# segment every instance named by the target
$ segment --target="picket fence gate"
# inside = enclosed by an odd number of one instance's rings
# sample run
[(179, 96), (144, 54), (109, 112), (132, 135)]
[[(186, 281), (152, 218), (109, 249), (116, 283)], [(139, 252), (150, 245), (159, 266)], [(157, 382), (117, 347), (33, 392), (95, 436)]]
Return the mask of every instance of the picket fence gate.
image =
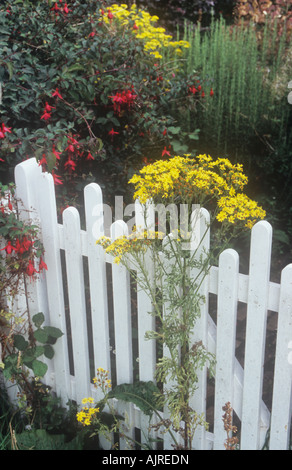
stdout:
[[(100, 367), (111, 371), (112, 362), (111, 356), (115, 358), (116, 384), (133, 383), (133, 360), (131, 310), (131, 294), (129, 274), (123, 266), (114, 264), (112, 260), (96, 242), (97, 237), (103, 233), (102, 209), (103, 205), (101, 188), (94, 182), (85, 187), (84, 198), (86, 229), (80, 229), (80, 215), (75, 207), (67, 207), (63, 213), (63, 224), (58, 223), (54, 183), (51, 175), (42, 171), (35, 159), (31, 158), (15, 167), (15, 179), (21, 217), (39, 225), (44, 246), (47, 272), (36, 281), (27, 283), (27, 306), (31, 315), (40, 311), (45, 314), (47, 324), (60, 328), (64, 334), (55, 345), (55, 356), (48, 364), (49, 368), (44, 380), (65, 403), (71, 398), (80, 404), (83, 397), (101, 398), (92, 383), (90, 373)], [(201, 317), (195, 327), (193, 342), (201, 340), (208, 350), (216, 355), (216, 363), (214, 393), (214, 423), (212, 433), (201, 427), (196, 431), (193, 445), (194, 449), (223, 449), (226, 438), (222, 418), (222, 407), (229, 401), (240, 422), (240, 449), (260, 450), (269, 435), (269, 449), (288, 449), (290, 445), (292, 359), (289, 351), (292, 347), (292, 264), (287, 265), (282, 271), (280, 284), (270, 281), (270, 268), (272, 237), (272, 227), (265, 221), (260, 221), (252, 228), (251, 237), (249, 275), (239, 273), (239, 255), (232, 249), (227, 249), (221, 254), (218, 267), (213, 265), (201, 289), (207, 300), (210, 293), (217, 297), (217, 319), (215, 324), (208, 311), (208, 300), (202, 306)], [(154, 380), (156, 357), (155, 341), (144, 339), (145, 332), (154, 329), (153, 317), (147, 313), (151, 310), (151, 303), (144, 291), (137, 291), (138, 340), (138, 378), (142, 381)], [(268, 310), (278, 316), (272, 403), (270, 411), (262, 398), (264, 360), (267, 318)], [(128, 436), (133, 437), (135, 428), (141, 430), (141, 442), (147, 442), (148, 418), (133, 405), (116, 402), (118, 411), (125, 414)], [(246, 330), (244, 367), (240, 366), (235, 354), (238, 302), (247, 304)], [(199, 373), (199, 387), (192, 399), (192, 405), (197, 412), (206, 414), (207, 390), (207, 372), (206, 368)], [(108, 265), (112, 270), (112, 303), (113, 317), (110, 321), (107, 275)], [(113, 238), (125, 233), (126, 223), (117, 220), (111, 227)], [(93, 350), (89, 354), (88, 315), (89, 303)], [(110, 345), (110, 322), (114, 323), (114, 355)], [(172, 449), (168, 434), (162, 436), (165, 449)], [(84, 274), (84, 258), (88, 264), (88, 279), (86, 288)], [(68, 315), (70, 320), (71, 364), (68, 343)], [(120, 449), (127, 449), (127, 440), (120, 439)], [(65, 282), (62, 260), (62, 255), (65, 259)], [(137, 209), (136, 216), (139, 223), (141, 215)], [(209, 236), (203, 243), (208, 248)], [(64, 281), (67, 285), (67, 295), (63, 287)], [(152, 429), (151, 435), (154, 439), (156, 435)], [(207, 219), (209, 214), (203, 210)]]

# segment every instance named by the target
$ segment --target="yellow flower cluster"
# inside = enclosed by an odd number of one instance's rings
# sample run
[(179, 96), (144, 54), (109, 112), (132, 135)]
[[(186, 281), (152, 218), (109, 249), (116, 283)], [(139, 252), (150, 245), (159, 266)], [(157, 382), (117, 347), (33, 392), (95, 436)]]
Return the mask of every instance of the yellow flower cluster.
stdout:
[(228, 159), (220, 158), (213, 160), (209, 155), (201, 155), (192, 158), (189, 154), (183, 157), (176, 156), (167, 160), (161, 160), (142, 168), (139, 173), (133, 176), (129, 182), (135, 186), (134, 198), (139, 200), (142, 204), (151, 199), (155, 202), (162, 201), (168, 202), (195, 203), (202, 206), (208, 202), (216, 203), (220, 211), (217, 216), (217, 220), (221, 222), (225, 221), (232, 223), (243, 221), (245, 226), (249, 228), (258, 220), (265, 217), (265, 211), (254, 202), (241, 192), (248, 181), (242, 170), (242, 165), (231, 163)]
[[(99, 408), (84, 406), (81, 411), (77, 413), (76, 418), (77, 416), (77, 421), (81, 423), (84, 426), (88, 426), (92, 424), (92, 421), (98, 412), (99, 414)], [(84, 398), (82, 399), (82, 403), (83, 405), (88, 404), (93, 404), (95, 400), (91, 397), (87, 397), (89, 398)]]
[(263, 219), (265, 216), (265, 212), (262, 208), (257, 205), (257, 203), (249, 198), (244, 194), (238, 194), (233, 197), (225, 197), (221, 198), (218, 202), (218, 206), (222, 208), (217, 217), (218, 221), (222, 222), (225, 220), (230, 223), (234, 223), (236, 221), (243, 221), (246, 227), (251, 228), (258, 219)]
[[(120, 237), (113, 241), (108, 237), (103, 236), (98, 239), (96, 243), (101, 245), (105, 250), (105, 252), (110, 254), (114, 256), (114, 263), (119, 264), (123, 256), (126, 254), (134, 251), (145, 252), (147, 248), (148, 239), (152, 239), (156, 236), (151, 233), (151, 234), (147, 231), (143, 233), (134, 232), (127, 236), (125, 235)], [(158, 238), (157, 234), (156, 238)]]
[(111, 381), (109, 378), (109, 371), (106, 370), (101, 367), (100, 366), (97, 370), (97, 374), (93, 379), (94, 386), (95, 388), (100, 387), (104, 391), (107, 389), (111, 389)]
[[(112, 21), (116, 20), (123, 26), (136, 25), (132, 32), (137, 35), (135, 36), (144, 42), (144, 50), (156, 58), (162, 58), (161, 52), (163, 48), (171, 47), (176, 54), (182, 54), (182, 49), (191, 47), (190, 46), (189, 42), (183, 40), (177, 41), (172, 41), (173, 37), (167, 34), (165, 29), (161, 27), (156, 27), (152, 24), (160, 20), (156, 15), (152, 16), (147, 12), (137, 8), (136, 4), (133, 4), (129, 10), (126, 4), (117, 5), (119, 4), (114, 4), (107, 9), (112, 13), (113, 17)], [(108, 24), (110, 24), (111, 20), (104, 14), (104, 21)]]

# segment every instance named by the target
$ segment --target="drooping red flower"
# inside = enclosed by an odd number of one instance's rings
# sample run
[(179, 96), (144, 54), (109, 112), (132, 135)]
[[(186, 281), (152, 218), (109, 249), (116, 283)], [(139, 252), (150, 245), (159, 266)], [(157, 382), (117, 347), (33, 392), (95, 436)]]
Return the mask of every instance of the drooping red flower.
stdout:
[(11, 126), (10, 128), (5, 126), (4, 122), (3, 124), (2, 122), (2, 131), (5, 133), (11, 133)]
[(56, 108), (48, 104), (48, 102), (46, 102), (45, 106), (44, 111), (48, 113), (51, 113), (51, 110)]
[(108, 12), (108, 16), (107, 14), (109, 20), (111, 21), (114, 17), (112, 12), (109, 10)]
[(210, 96), (213, 97), (214, 96), (214, 92), (212, 87), (210, 91)]
[(203, 90), (201, 94), (202, 98), (206, 97), (205, 96), (205, 92)]
[(28, 266), (27, 266), (26, 270), (26, 274), (30, 276), (33, 276), (36, 272), (37, 274), (37, 271), (34, 266), (34, 264), (32, 260), (29, 260)]
[(53, 177), (54, 183), (56, 185), (62, 185), (63, 183), (62, 179), (57, 175), (56, 175), (54, 171), (51, 172), (53, 173), (51, 173)]
[(63, 10), (64, 13), (67, 14), (71, 11), (68, 7), (67, 3), (65, 3)]
[(4, 123), (2, 123), (0, 130), (0, 139), (4, 139), (5, 138), (5, 134), (7, 133), (11, 133), (11, 127), (6, 127)]
[(53, 97), (57, 97), (61, 99), (63, 99), (62, 95), (60, 93), (58, 88), (56, 88), (54, 92), (53, 91), (51, 96)]
[(60, 160), (60, 156), (62, 152), (57, 152), (55, 148), (55, 146), (53, 146), (52, 151), (52, 152), (55, 156), (57, 160)]
[(163, 151), (162, 152), (162, 157), (166, 155), (170, 156), (170, 152), (166, 149), (166, 146), (165, 146)]
[(3, 248), (0, 251), (5, 250), (8, 255), (10, 255), (13, 251), (17, 251), (17, 248), (13, 246), (11, 241), (8, 241), (7, 245)]
[(197, 89), (195, 86), (191, 86), (190, 88), (189, 86), (189, 92), (193, 94), (197, 93), (198, 90)]
[(40, 257), (39, 268), (39, 273), (43, 271), (44, 270), (48, 270), (46, 263), (43, 261), (42, 257)]
[(40, 167), (41, 165), (44, 172), (45, 169), (47, 164), (46, 156), (44, 153), (41, 159), (40, 159), (38, 163)]
[(86, 158), (86, 160), (94, 160), (94, 158), (90, 152), (88, 152), (88, 154)]
[(51, 118), (51, 114), (45, 111), (43, 115), (42, 114), (41, 119), (45, 120), (45, 121)]
[(54, 5), (51, 9), (51, 10), (55, 10), (53, 11), (58, 12), (60, 9), (56, 1)]
[(70, 158), (69, 157), (65, 164), (65, 168), (69, 169), (69, 171), (74, 171), (76, 168), (76, 162), (74, 161)]
[(111, 137), (113, 140), (114, 135), (119, 134), (119, 132), (114, 131), (113, 127), (108, 133)]

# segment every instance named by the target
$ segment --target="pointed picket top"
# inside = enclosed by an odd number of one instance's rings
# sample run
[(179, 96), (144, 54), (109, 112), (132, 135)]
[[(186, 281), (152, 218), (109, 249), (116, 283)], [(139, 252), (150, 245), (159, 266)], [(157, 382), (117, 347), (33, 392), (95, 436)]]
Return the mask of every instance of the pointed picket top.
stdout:
[(95, 183), (89, 183), (84, 189), (85, 210), (86, 218), (86, 223), (87, 233), (90, 239), (95, 241), (100, 237), (104, 235), (104, 215), (103, 198), (102, 191), (99, 185)]
[[(105, 253), (102, 246), (96, 244), (97, 239), (104, 235), (104, 217), (102, 192), (100, 186), (95, 183), (91, 183), (85, 187), (84, 192), (87, 241), (89, 280), (89, 287), (91, 315), (94, 357), (94, 371), (101, 367), (109, 372), (111, 376), (110, 353), (109, 327), (108, 316), (107, 285)], [(102, 390), (97, 390), (98, 399), (102, 399)]]
[(35, 223), (39, 222), (38, 211), (37, 182), (42, 172), (41, 167), (37, 163), (35, 158), (31, 158), (15, 166), (14, 172), (15, 176), (16, 190), (16, 196), (19, 201), (19, 215), (22, 220), (31, 220)]
[(74, 373), (76, 384), (76, 400), (80, 405), (82, 398), (90, 395), (90, 379), (88, 347), (88, 339), (86, 311), (83, 265), (81, 246), (80, 215), (76, 208), (72, 207), (68, 207), (63, 212), (63, 224), (65, 252), (66, 268), (68, 287), (68, 294), (70, 319), (72, 339), (73, 344), (80, 346), (73, 348)]

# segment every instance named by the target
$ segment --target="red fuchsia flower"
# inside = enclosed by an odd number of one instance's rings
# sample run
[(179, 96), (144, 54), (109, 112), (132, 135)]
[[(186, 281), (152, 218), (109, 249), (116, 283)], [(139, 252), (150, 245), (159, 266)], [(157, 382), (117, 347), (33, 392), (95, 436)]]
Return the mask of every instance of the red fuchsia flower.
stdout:
[(51, 9), (51, 10), (55, 10), (53, 11), (58, 12), (60, 9), (56, 1), (54, 5)]
[(5, 134), (7, 133), (11, 133), (11, 127), (6, 127), (4, 123), (2, 123), (2, 125), (0, 129), (0, 139), (4, 139), (5, 138)]
[(11, 212), (13, 209), (13, 207), (9, 196), (8, 203), (8, 207)]
[(108, 12), (108, 16), (107, 14), (109, 20), (111, 21), (114, 17), (112, 12), (109, 10)]
[(114, 95), (108, 97), (112, 99), (112, 100), (114, 107), (114, 111), (118, 114), (122, 113), (121, 112), (123, 107), (128, 107), (128, 109), (130, 109), (134, 102), (137, 96), (134, 91), (133, 86), (131, 91), (130, 89), (122, 92), (118, 92)]
[(94, 158), (90, 152), (88, 152), (88, 154), (86, 158), (86, 160), (94, 160)]
[(27, 239), (27, 238), (25, 235), (22, 240), (22, 243), (21, 244), (25, 251), (29, 251), (29, 250), (33, 245), (34, 242), (31, 240)]
[(203, 90), (201, 94), (202, 98), (206, 97), (205, 96), (205, 92)]
[(3, 248), (0, 251), (5, 250), (8, 255), (10, 255), (13, 251), (17, 251), (17, 248), (13, 246), (11, 241), (8, 241), (7, 245)]
[(62, 152), (57, 152), (55, 148), (55, 146), (53, 146), (52, 151), (52, 152), (55, 156), (57, 160), (60, 160), (60, 156)]
[(51, 173), (53, 177), (54, 183), (56, 185), (62, 185), (63, 183), (62, 179), (57, 175), (56, 175), (54, 171), (51, 172), (53, 173)]
[(201, 87), (202, 88), (200, 84), (198, 87), (198, 91), (201, 91)]
[(69, 157), (65, 164), (65, 168), (69, 169), (70, 172), (75, 170), (76, 168), (76, 162), (74, 161), (70, 158)]
[(67, 14), (71, 11), (73, 10), (69, 10), (67, 3), (66, 2), (63, 9), (63, 13)]
[(44, 153), (42, 157), (40, 161), (39, 159), (38, 165), (41, 166), (42, 166), (43, 171), (45, 170), (47, 163), (46, 156)]
[(163, 132), (163, 136), (166, 136), (167, 132), (167, 131), (166, 127)]
[(37, 271), (34, 266), (34, 264), (32, 260), (29, 260), (28, 266), (27, 266), (26, 270), (26, 274), (30, 276), (33, 276), (36, 272), (37, 274)]
[(163, 151), (162, 152), (162, 157), (166, 155), (170, 156), (170, 152), (166, 149), (166, 146), (165, 146)]
[(20, 243), (20, 241), (18, 238), (16, 241), (16, 251), (21, 255), (26, 252), (30, 250), (30, 249), (33, 245), (34, 242), (26, 238), (26, 236), (25, 235)]
[(42, 257), (40, 257), (39, 268), (39, 273), (40, 273), (44, 270), (48, 270), (46, 263), (43, 261)]
[(42, 114), (41, 119), (46, 120), (47, 120), (51, 118), (51, 114), (45, 111), (43, 115)]
[(189, 86), (189, 92), (193, 94), (194, 94), (198, 91), (195, 86), (191, 86), (190, 88)]
[(214, 93), (213, 89), (211, 88), (210, 92), (210, 96), (213, 97)]
[(115, 135), (119, 134), (119, 132), (114, 131), (113, 127), (108, 133), (111, 137), (113, 141), (114, 134)]
[(52, 109), (54, 109), (56, 108), (48, 104), (48, 102), (46, 102), (44, 110), (45, 112), (50, 113)]
[(54, 92), (53, 91), (51, 96), (53, 97), (57, 97), (61, 99), (63, 99), (62, 95), (60, 93), (58, 88), (56, 88)]

